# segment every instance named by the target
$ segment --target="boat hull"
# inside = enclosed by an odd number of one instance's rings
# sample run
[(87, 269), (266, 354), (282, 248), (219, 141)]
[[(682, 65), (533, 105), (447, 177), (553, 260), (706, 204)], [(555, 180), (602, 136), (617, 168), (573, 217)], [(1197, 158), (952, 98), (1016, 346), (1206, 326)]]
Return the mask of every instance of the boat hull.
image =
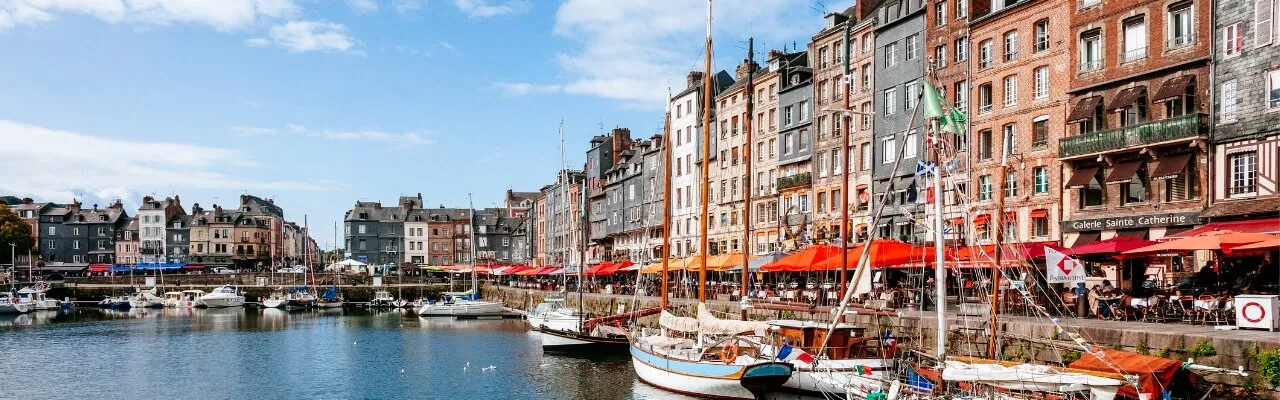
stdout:
[(316, 301), (312, 299), (290, 299), (285, 302), (285, 306), (291, 308), (310, 308), (316, 306)]
[(281, 299), (269, 299), (271, 298), (262, 300), (262, 306), (266, 308), (283, 308), (285, 305), (285, 300)]
[(328, 309), (337, 308), (343, 308), (343, 302), (339, 300), (329, 301), (320, 300), (316, 302), (316, 308), (330, 308)]
[(32, 306), (31, 309), (36, 311), (41, 310), (57, 310), (61, 309), (61, 301), (57, 300), (49, 300), (38, 300), (31, 303)]
[(746, 365), (739, 365), (716, 363), (705, 363), (677, 360), (646, 352), (633, 343), (630, 347), (635, 372), (640, 380), (652, 386), (672, 392), (700, 397), (723, 399), (754, 399), (752, 393), (742, 386), (740, 380)]
[(595, 352), (599, 351), (620, 352), (625, 351), (629, 346), (629, 340), (624, 337), (600, 337), (581, 334), (571, 331), (542, 329), (539, 334), (541, 338), (543, 350), (563, 352), (588, 351)]
[(474, 315), (497, 314), (503, 312), (502, 303), (471, 301), (463, 301), (454, 303), (443, 303), (429, 304), (422, 307), (418, 313), (422, 316), (443, 316)]
[(795, 368), (792, 364), (785, 362), (778, 362), (765, 362), (751, 365), (745, 369), (740, 380), (741, 385), (752, 393), (757, 398), (763, 398), (768, 393), (773, 392), (779, 388), (793, 376)]
[(245, 301), (243, 296), (207, 298), (207, 296), (200, 301), (207, 307), (210, 308), (221, 308), (242, 307)]
[[(810, 396), (860, 399), (868, 393), (884, 387), (884, 374), (886, 361), (878, 359), (868, 359), (866, 360), (853, 360), (823, 361), (827, 363), (836, 363), (840, 365), (816, 367), (805, 365), (796, 365), (795, 371), (779, 391)], [(865, 375), (858, 374), (855, 365), (872, 368), (872, 373)]]
[(15, 304), (8, 304), (0, 305), (0, 314), (21, 314), (26, 313), (32, 311), (28, 304), (22, 303), (17, 303)]
[(164, 304), (163, 299), (131, 299), (127, 302), (130, 308), (163, 308)]
[(196, 308), (200, 303), (196, 300), (166, 300), (165, 307), (170, 308)]

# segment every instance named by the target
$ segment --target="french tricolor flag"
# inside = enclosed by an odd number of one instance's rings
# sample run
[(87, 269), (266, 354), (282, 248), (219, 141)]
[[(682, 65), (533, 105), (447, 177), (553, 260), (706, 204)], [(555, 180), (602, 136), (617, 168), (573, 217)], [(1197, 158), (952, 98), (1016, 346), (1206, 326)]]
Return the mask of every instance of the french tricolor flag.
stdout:
[(813, 364), (815, 360), (813, 356), (801, 349), (793, 347), (788, 344), (784, 344), (778, 351), (777, 358), (784, 361), (797, 361), (809, 364)]

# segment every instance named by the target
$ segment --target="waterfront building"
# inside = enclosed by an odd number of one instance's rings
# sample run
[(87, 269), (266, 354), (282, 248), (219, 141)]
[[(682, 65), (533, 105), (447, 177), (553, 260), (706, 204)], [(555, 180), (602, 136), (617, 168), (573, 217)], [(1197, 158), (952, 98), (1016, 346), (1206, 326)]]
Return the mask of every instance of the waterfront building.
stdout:
[(126, 265), (133, 265), (137, 263), (140, 257), (139, 247), (138, 224), (138, 219), (130, 217), (122, 217), (126, 221), (123, 228), (115, 231), (115, 247), (114, 252), (115, 264)]
[(186, 263), (188, 260), (190, 241), (190, 226), (191, 216), (184, 213), (180, 215), (176, 215), (168, 220), (165, 230), (165, 251), (166, 259), (174, 263)]
[(750, 173), (751, 180), (749, 184), (744, 184), (743, 191), (753, 190), (751, 203), (753, 220), (750, 236), (752, 243), (746, 244), (747, 250), (757, 254), (768, 253), (779, 246), (778, 199), (777, 193), (779, 130), (779, 97), (777, 93), (779, 85), (779, 74), (776, 68), (756, 70), (753, 84), (755, 91), (751, 99), (755, 113), (752, 126), (755, 131), (752, 138), (755, 146), (752, 150), (753, 163)]
[(811, 161), (814, 157), (815, 136), (811, 125), (815, 115), (814, 104), (813, 71), (810, 67), (808, 51), (791, 52), (771, 51), (769, 55), (769, 69), (778, 73), (778, 88), (777, 92), (779, 116), (778, 126), (779, 146), (777, 163), (778, 177), (776, 185), (780, 216), (779, 228), (782, 232), (782, 249), (793, 249), (813, 242), (817, 224), (814, 220), (813, 186), (813, 170), (821, 165), (824, 171), (831, 166), (830, 153), (823, 153), (823, 159)]
[(122, 230), (128, 225), (128, 215), (121, 201), (117, 201), (106, 208), (101, 209), (95, 203), (90, 210), (82, 208), (79, 202), (75, 202), (67, 207), (71, 212), (70, 220), (66, 224), (75, 236), (72, 246), (73, 261), (78, 256), (83, 263), (100, 264), (112, 264), (116, 262), (115, 253), (115, 239), (117, 231)]
[[(974, 75), (983, 73), (971, 68), (972, 50), (970, 22), (970, 0), (934, 0), (925, 6), (925, 37), (923, 49), (925, 60), (925, 80), (936, 89), (941, 97), (967, 115), (974, 115), (970, 100)], [(971, 127), (966, 123), (964, 131), (957, 133), (936, 131), (930, 128), (926, 135), (938, 132), (943, 151), (946, 179), (942, 185), (943, 214), (945, 221), (944, 240), (950, 243), (971, 244), (971, 221), (968, 207), (972, 204), (971, 189)], [(927, 203), (931, 182), (919, 182)], [(923, 223), (932, 227), (934, 215), (924, 211)], [(925, 160), (934, 160), (930, 152), (934, 147), (925, 146), (922, 150)], [(973, 6), (984, 10), (991, 8), (986, 3)], [(932, 241), (932, 237), (925, 237), (926, 241)]]
[[(914, 203), (918, 194), (908, 194), (908, 190), (920, 191), (914, 179), (916, 165), (922, 158), (924, 117), (917, 112), (924, 74), (923, 40), (925, 17), (923, 2), (894, 0), (880, 3), (877, 8), (865, 12), (876, 14), (875, 43), (874, 105), (872, 187), (874, 207), (882, 207), (881, 214), (878, 237), (917, 242), (924, 231), (916, 229), (919, 204)], [(890, 196), (886, 203), (882, 196)]]
[[(547, 199), (545, 194), (536, 199), (534, 203), (533, 218), (530, 228), (527, 232), (530, 237), (531, 249), (531, 253), (530, 264), (534, 266), (544, 266), (547, 255), (547, 242), (546, 238), (547, 220), (548, 216), (547, 211)], [(550, 185), (545, 185), (540, 189), (544, 194)]]
[(138, 211), (141, 247), (140, 252), (143, 263), (165, 263), (170, 261), (167, 256), (170, 247), (166, 245), (168, 223), (176, 216), (186, 214), (179, 196), (160, 200), (151, 196), (144, 196)]
[(743, 128), (746, 123), (747, 90), (748, 76), (752, 73), (764, 73), (754, 61), (745, 60), (736, 67), (734, 83), (715, 95), (715, 113), (713, 133), (717, 139), (712, 154), (708, 182), (710, 186), (708, 212), (708, 250), (711, 255), (741, 252), (744, 222), (742, 219), (746, 188), (744, 153), (747, 145)]
[(619, 153), (618, 162), (606, 172), (606, 200), (608, 216), (606, 225), (607, 233), (613, 246), (612, 251), (604, 261), (619, 262), (627, 260), (639, 263), (646, 263), (661, 257), (655, 255), (661, 242), (661, 217), (659, 213), (662, 191), (659, 181), (661, 165), (662, 135), (657, 135), (649, 139), (632, 142), (631, 147)]
[(451, 247), (453, 248), (453, 260), (455, 264), (469, 264), (473, 263), (471, 251), (473, 222), (475, 217), (475, 211), (469, 208), (458, 211), (454, 211), (452, 217), (448, 219), (452, 223), (453, 242)]
[(463, 227), (470, 213), (466, 210), (462, 209), (445, 208), (442, 204), (439, 208), (428, 209), (428, 226), (430, 230), (427, 234), (427, 239), (429, 243), (428, 258), (427, 265), (440, 266), (454, 265), (457, 255), (454, 249), (456, 236), (454, 230), (459, 227), (458, 220), (464, 221)]
[(581, 265), (581, 252), (586, 245), (583, 241), (583, 217), (581, 210), (583, 203), (583, 185), (585, 177), (584, 171), (572, 170), (563, 170), (558, 173), (556, 182), (541, 188), (542, 198), (538, 213), (540, 218), (539, 227), (539, 265)]
[[(57, 206), (53, 203), (49, 202), (37, 202), (28, 197), (24, 197), (17, 203), (8, 207), (31, 226), (31, 235), (33, 240), (37, 245), (37, 249), (40, 242), (40, 237), (41, 229), (40, 220), (43, 213)], [(28, 266), (33, 265), (31, 259), (25, 254), (15, 254), (15, 265), (21, 266), (25, 265)]]
[(476, 244), (476, 265), (502, 265), (525, 262), (522, 253), (526, 247), (522, 221), (522, 217), (510, 217), (510, 209), (502, 208), (487, 208), (479, 211), (475, 214)]
[[(693, 71), (687, 75), (686, 88), (670, 98), (670, 127), (672, 148), (671, 189), (671, 215), (670, 256), (675, 257), (687, 257), (697, 252), (699, 238), (697, 217), (701, 202), (700, 171), (705, 128), (703, 124), (705, 106), (703, 72)], [(711, 92), (720, 93), (733, 83), (733, 78), (725, 71), (720, 71), (713, 77)]]
[(236, 269), (245, 269), (260, 270), (274, 267), (271, 257), (271, 231), (269, 218), (244, 212), (233, 212), (229, 214), (233, 221), (232, 236), (234, 252), (232, 256), (232, 261)]
[(1214, 126), (1209, 140), (1212, 147), (1211, 204), (1202, 215), (1212, 221), (1255, 220), (1272, 227), (1280, 225), (1280, 205), (1280, 152), (1280, 17), (1280, 3), (1274, 0), (1256, 0), (1240, 2), (1215, 2), (1216, 35), (1205, 35), (1205, 40), (1214, 42), (1213, 58), (1216, 87), (1209, 89), (1214, 91)]
[[(975, 51), (967, 64), (971, 73), (967, 79), (952, 67), (944, 68), (940, 76), (956, 77), (942, 81), (941, 89), (961, 90), (972, 81), (972, 97), (978, 101), (969, 111), (971, 137), (956, 146), (972, 150), (965, 153), (969, 169), (962, 171), (969, 180), (962, 193), (975, 188), (973, 218), (960, 218), (965, 210), (953, 211), (952, 231), (966, 233), (977, 243), (990, 243), (995, 237), (994, 229), (1004, 228), (1003, 242), (1058, 242), (1062, 230), (1054, 221), (1061, 221), (1061, 165), (1057, 160), (1059, 139), (1063, 137), (1070, 79), (1062, 79), (1070, 73), (1069, 41), (1060, 39), (1068, 36), (1071, 5), (1065, 1), (1031, 0), (1011, 3), (975, 4), (967, 24), (967, 36), (974, 43)], [(999, 186), (1003, 154), (1008, 154), (1003, 187)], [(965, 21), (946, 21), (945, 26), (955, 25), (954, 31), (961, 32)], [(1004, 196), (1004, 210), (996, 210), (998, 196)], [(941, 41), (953, 43), (966, 37), (959, 35)], [(968, 104), (967, 97), (955, 96), (956, 103)], [(939, 19), (928, 26), (945, 24)]]
[(606, 195), (607, 173), (618, 161), (621, 152), (631, 146), (630, 130), (625, 128), (614, 128), (609, 135), (593, 136), (586, 158), (585, 179), (588, 199), (589, 228), (587, 233), (590, 240), (588, 247), (586, 265), (590, 265), (609, 260), (613, 247), (612, 241), (608, 233), (609, 211), (610, 203)]
[(1064, 162), (1063, 243), (1070, 247), (1119, 235), (1154, 240), (1182, 233), (1200, 223), (1200, 213), (1206, 204), (1208, 131), (1206, 112), (1209, 108), (1209, 56), (1213, 36), (1210, 23), (1211, 2), (1203, 0), (1168, 2), (1145, 0), (1114, 1), (1080, 0), (1071, 3), (1069, 36), (1063, 39), (1076, 47), (1070, 53), (1070, 108), (1065, 135), (1059, 142), (1058, 157)]
[(418, 193), (416, 197), (412, 196), (401, 196), (399, 202), (404, 212), (403, 233), (404, 241), (403, 245), (404, 253), (403, 257), (397, 261), (397, 265), (404, 264), (425, 265), (429, 256), (428, 245), (430, 231), (427, 212), (422, 208), (423, 204), (422, 194)]
[(264, 266), (279, 266), (283, 260), (282, 227), (285, 222), (283, 209), (275, 204), (273, 198), (261, 198), (253, 195), (243, 194), (240, 198), (240, 203), (238, 211), (265, 223), (267, 228), (266, 237), (266, 256), (258, 259)]

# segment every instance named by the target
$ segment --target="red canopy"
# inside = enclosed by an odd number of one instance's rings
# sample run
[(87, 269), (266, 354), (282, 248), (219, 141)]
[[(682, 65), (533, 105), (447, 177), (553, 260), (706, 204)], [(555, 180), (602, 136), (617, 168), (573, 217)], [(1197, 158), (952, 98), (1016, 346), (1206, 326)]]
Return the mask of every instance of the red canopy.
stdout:
[(1251, 233), (1280, 234), (1280, 217), (1239, 221), (1213, 222), (1200, 227), (1163, 238), (1162, 240), (1167, 239), (1186, 238), (1196, 236), (1204, 233), (1218, 230), (1239, 232), (1240, 233)]
[[(630, 261), (624, 261), (620, 263), (603, 263), (595, 269), (594, 275), (611, 275), (617, 273), (620, 269), (636, 265)], [(589, 269), (587, 274), (593, 274)]]
[[(1177, 373), (1183, 364), (1179, 361), (1104, 348), (1099, 350), (1105, 360), (1099, 358), (1093, 353), (1083, 353), (1081, 358), (1071, 363), (1068, 367), (1078, 369), (1127, 375), (1139, 375), (1139, 384), (1143, 392), (1151, 394), (1154, 399), (1162, 393), (1161, 388), (1171, 386)], [(1119, 395), (1134, 398), (1139, 397), (1136, 389), (1131, 385), (1122, 385), (1118, 393)], [(1116, 366), (1123, 372), (1116, 372)]]
[[(1059, 246), (1053, 242), (1025, 242), (1023, 243), (1010, 243), (1003, 246), (1003, 258), (1041, 259), (1045, 257), (1045, 245), (1061, 252), (1068, 253), (1068, 250)], [(995, 247), (992, 243), (987, 245), (961, 247), (957, 250), (953, 252), (949, 258), (960, 261), (988, 261), (993, 259)]]
[(789, 272), (803, 272), (812, 271), (814, 265), (834, 256), (838, 256), (841, 250), (839, 247), (827, 245), (814, 245), (805, 248), (799, 252), (791, 254), (761, 267), (761, 271), (768, 272), (782, 271)]
[[(900, 241), (888, 239), (875, 239), (869, 245), (870, 267), (877, 268), (900, 266), (908, 263), (923, 261), (934, 253), (933, 247), (926, 247), (916, 246)], [(839, 253), (813, 265), (812, 270), (836, 270), (841, 269)], [(848, 266), (852, 269), (859, 264), (863, 251), (869, 244), (863, 244), (847, 250)]]
[(89, 272), (104, 272), (108, 270), (112, 266), (108, 264), (90, 264), (88, 268)]
[(1148, 246), (1157, 242), (1142, 239), (1122, 236), (1117, 236), (1106, 240), (1093, 242), (1073, 247), (1069, 250), (1077, 256), (1088, 255), (1107, 255), (1116, 254), (1135, 249)]

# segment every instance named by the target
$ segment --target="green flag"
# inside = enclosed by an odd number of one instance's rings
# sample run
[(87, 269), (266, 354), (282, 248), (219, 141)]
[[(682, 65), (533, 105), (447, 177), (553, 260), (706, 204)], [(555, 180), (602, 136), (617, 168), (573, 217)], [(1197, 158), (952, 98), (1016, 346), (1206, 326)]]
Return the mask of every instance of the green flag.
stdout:
[(924, 82), (923, 87), (923, 96), (922, 105), (924, 106), (925, 118), (946, 118), (941, 97), (938, 93), (928, 82)]
[(950, 111), (943, 117), (939, 121), (940, 130), (960, 134), (964, 134), (967, 126), (967, 117), (957, 108), (952, 107)]

